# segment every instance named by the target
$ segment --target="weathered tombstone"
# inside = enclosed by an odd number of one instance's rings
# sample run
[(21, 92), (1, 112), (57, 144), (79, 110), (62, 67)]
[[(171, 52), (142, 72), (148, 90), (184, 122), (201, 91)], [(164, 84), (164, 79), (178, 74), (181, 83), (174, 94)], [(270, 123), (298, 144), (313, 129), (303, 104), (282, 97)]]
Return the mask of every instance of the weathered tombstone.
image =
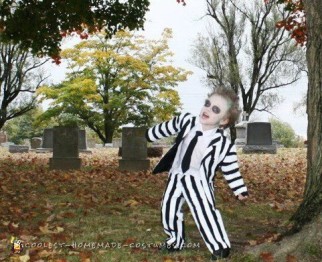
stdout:
[(79, 151), (78, 146), (79, 140), (78, 135), (79, 137), (79, 131), (78, 127), (65, 127), (59, 126), (53, 128), (53, 157), (49, 161), (50, 170), (51, 169), (67, 170), (72, 169), (80, 169), (81, 165), (81, 160), (79, 157)]
[(0, 131), (0, 144), (8, 142), (8, 138), (6, 132), (4, 131)]
[(145, 170), (149, 169), (150, 162), (147, 158), (147, 143), (145, 135), (146, 128), (142, 127), (143, 128), (131, 127), (124, 127), (122, 130), (122, 159), (119, 160), (119, 168), (122, 170), (136, 171)]
[(53, 147), (53, 128), (46, 128), (45, 130), (44, 128), (43, 137), (42, 144), (42, 148), (48, 148), (52, 149)]
[(79, 135), (78, 146), (79, 152), (84, 153), (92, 153), (89, 149), (88, 151), (87, 145), (86, 132), (85, 130), (79, 130)]
[(238, 148), (242, 147), (246, 145), (246, 138), (247, 122), (245, 121), (243, 121), (235, 125), (236, 131), (236, 137), (235, 144), (237, 148)]
[(42, 138), (40, 137), (34, 137), (30, 139), (30, 140), (31, 149), (36, 149), (41, 147), (42, 143)]
[(29, 146), (19, 145), (9, 145), (9, 152), (12, 153), (28, 153), (29, 151)]
[(36, 153), (43, 153), (52, 152), (53, 150), (53, 128), (45, 128), (43, 134), (41, 147), (36, 149)]
[[(45, 128), (44, 131), (43, 136), (42, 143), (41, 147), (38, 147), (36, 151), (37, 153), (48, 152), (52, 152), (53, 150), (53, 128)], [(78, 140), (79, 138), (78, 144), (78, 148), (80, 152), (85, 153), (91, 153), (91, 151), (87, 149), (86, 132), (85, 130), (79, 130)]]
[(267, 153), (276, 154), (277, 149), (276, 145), (272, 143), (272, 139), (271, 124), (267, 122), (254, 122), (252, 123), (248, 123), (247, 126), (247, 138), (246, 136), (247, 143), (243, 148), (243, 152), (246, 153)]

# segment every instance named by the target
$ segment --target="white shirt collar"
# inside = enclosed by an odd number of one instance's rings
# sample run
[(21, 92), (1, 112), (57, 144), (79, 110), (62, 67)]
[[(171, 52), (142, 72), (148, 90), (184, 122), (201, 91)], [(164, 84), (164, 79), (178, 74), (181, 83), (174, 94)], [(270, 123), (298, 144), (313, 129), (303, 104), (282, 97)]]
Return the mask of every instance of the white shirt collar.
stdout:
[(201, 131), (203, 134), (203, 136), (208, 136), (206, 137), (210, 136), (213, 136), (216, 132), (218, 128), (214, 128), (209, 130), (203, 131), (202, 127), (203, 126), (199, 123), (196, 124), (196, 129), (197, 131)]

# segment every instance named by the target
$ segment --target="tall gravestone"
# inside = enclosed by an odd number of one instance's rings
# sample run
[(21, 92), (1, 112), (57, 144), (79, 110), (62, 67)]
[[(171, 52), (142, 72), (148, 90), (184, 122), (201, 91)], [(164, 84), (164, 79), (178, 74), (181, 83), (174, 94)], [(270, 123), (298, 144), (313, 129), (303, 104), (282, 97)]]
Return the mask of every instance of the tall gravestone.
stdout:
[(236, 137), (235, 144), (238, 148), (242, 147), (246, 145), (246, 141), (247, 123), (249, 122), (243, 121), (235, 125), (236, 131)]
[(78, 139), (79, 131), (78, 127), (63, 127), (59, 126), (53, 128), (53, 157), (49, 161), (50, 170), (51, 169), (67, 170), (72, 169), (80, 169), (81, 165), (81, 159), (79, 158), (79, 154), (78, 145), (79, 141)]
[(53, 148), (53, 128), (46, 128), (45, 130), (44, 128), (42, 143), (42, 148), (46, 148), (51, 149)]
[(246, 153), (267, 153), (276, 154), (277, 149), (276, 144), (272, 144), (272, 137), (271, 124), (267, 122), (254, 122), (252, 123), (248, 123), (247, 126), (247, 135), (246, 139), (247, 143), (243, 148), (243, 152)]
[(53, 128), (46, 128), (45, 130), (44, 128), (43, 134), (41, 147), (37, 148), (36, 149), (36, 153), (43, 153), (52, 152), (53, 150)]
[(87, 147), (86, 131), (83, 129), (84, 130), (79, 130), (79, 135), (78, 146), (79, 152), (84, 153), (91, 153), (90, 149), (89, 151)]
[(124, 127), (122, 130), (122, 159), (119, 160), (119, 168), (122, 170), (136, 171), (147, 170), (150, 166), (150, 162), (147, 158), (147, 143), (145, 135), (146, 128), (142, 127), (143, 128), (131, 127)]

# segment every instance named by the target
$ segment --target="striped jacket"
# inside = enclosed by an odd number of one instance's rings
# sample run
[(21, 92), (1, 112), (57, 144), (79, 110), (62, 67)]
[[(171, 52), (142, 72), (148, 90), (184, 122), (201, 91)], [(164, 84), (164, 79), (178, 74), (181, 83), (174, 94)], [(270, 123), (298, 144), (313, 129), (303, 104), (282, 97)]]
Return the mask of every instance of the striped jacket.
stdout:
[[(218, 129), (212, 140), (208, 146), (203, 156), (199, 171), (201, 175), (202, 182), (206, 191), (207, 196), (212, 197), (213, 193), (213, 180), (217, 169), (220, 168), (230, 188), (236, 196), (240, 194), (244, 195), (248, 195), (247, 189), (245, 185), (242, 177), (239, 171), (239, 169), (235, 145), (227, 138), (222, 129)], [(188, 113), (186, 113), (175, 117), (171, 120), (159, 124), (146, 130), (146, 137), (149, 142), (155, 141), (161, 138), (167, 137), (178, 133), (175, 143), (163, 157), (154, 169), (153, 172), (154, 174), (167, 171), (171, 171), (172, 165), (176, 155), (179, 145), (183, 139), (195, 125), (197, 118)]]

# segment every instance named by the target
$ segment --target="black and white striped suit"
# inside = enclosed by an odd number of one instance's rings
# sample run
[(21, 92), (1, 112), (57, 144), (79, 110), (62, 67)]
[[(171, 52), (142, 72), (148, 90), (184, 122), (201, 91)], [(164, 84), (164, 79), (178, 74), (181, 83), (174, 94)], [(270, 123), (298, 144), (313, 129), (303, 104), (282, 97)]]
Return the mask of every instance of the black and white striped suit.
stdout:
[(173, 167), (173, 162), (180, 146), (180, 145), (191, 129), (195, 127), (197, 118), (188, 113), (177, 116), (169, 121), (157, 125), (147, 130), (146, 135), (148, 141), (152, 142), (158, 139), (178, 134), (174, 145), (160, 161), (153, 171), (155, 173), (169, 171), (169, 177), (162, 201), (162, 221), (165, 232), (169, 236), (166, 243), (180, 250), (184, 246), (184, 229), (183, 214), (181, 210), (183, 204), (187, 202), (197, 226), (208, 248), (212, 253), (216, 250), (230, 248), (230, 243), (225, 230), (219, 210), (215, 206), (213, 180), (217, 169), (221, 168), (224, 176), (233, 192), (236, 196), (240, 194), (247, 195), (247, 190), (239, 171), (235, 146), (229, 140), (221, 129), (217, 129), (203, 156), (199, 170), (195, 171), (188, 171), (183, 174), (174, 172)]

